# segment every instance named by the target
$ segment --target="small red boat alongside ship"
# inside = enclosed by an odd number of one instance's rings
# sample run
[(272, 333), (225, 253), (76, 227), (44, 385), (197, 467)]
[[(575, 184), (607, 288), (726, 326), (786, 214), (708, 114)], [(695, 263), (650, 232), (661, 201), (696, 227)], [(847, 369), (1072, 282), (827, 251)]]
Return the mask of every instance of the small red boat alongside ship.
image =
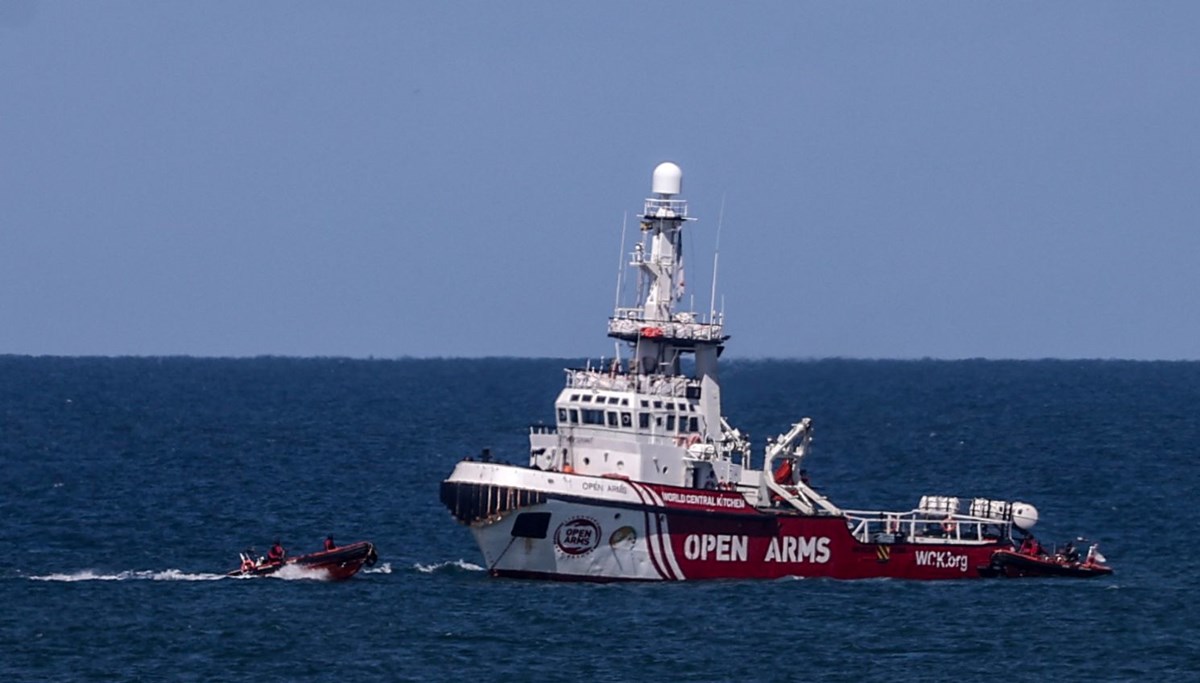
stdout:
[(608, 323), (608, 336), (617, 341), (617, 358), (566, 371), (566, 385), (555, 402), (555, 424), (531, 426), (528, 465), (494, 463), (489, 455), (460, 462), (441, 485), (440, 498), (457, 520), (469, 527), (493, 576), (580, 581), (728, 579), (774, 579), (784, 577), (935, 579), (1054, 576), (1091, 577), (1113, 573), (1093, 546), (1084, 562), (1030, 550), (1039, 511), (1025, 502), (925, 494), (912, 509), (893, 511), (843, 509), (812, 486), (802, 465), (812, 440), (812, 421), (805, 417), (768, 442), (757, 469), (753, 467), (750, 439), (722, 416), (718, 360), (726, 342), (724, 314), (711, 305), (707, 316), (675, 308), (684, 299), (683, 232), (689, 218), (679, 167), (668, 161), (653, 170), (652, 193), (639, 217), (641, 235), (627, 263), (638, 275), (634, 306), (616, 308)]
[(343, 580), (351, 578), (364, 566), (371, 567), (377, 562), (377, 553), (372, 543), (363, 541), (299, 556), (288, 557), (281, 561), (270, 561), (263, 557), (255, 557), (252, 551), (240, 553), (241, 563), (238, 568), (227, 573), (230, 577), (271, 575), (286, 567), (294, 567), (320, 575), (331, 580)]
[(1051, 577), (1090, 578), (1110, 575), (1114, 572), (1105, 562), (1105, 558), (1100, 554), (1096, 545), (1091, 545), (1085, 558), (1081, 561), (1077, 550), (1072, 543), (1068, 543), (1063, 549), (1048, 553), (1036, 548), (1028, 548), (1031, 544), (1026, 542), (1021, 549), (1006, 549), (998, 550), (993, 554), (991, 568), (1001, 576), (1010, 577)]

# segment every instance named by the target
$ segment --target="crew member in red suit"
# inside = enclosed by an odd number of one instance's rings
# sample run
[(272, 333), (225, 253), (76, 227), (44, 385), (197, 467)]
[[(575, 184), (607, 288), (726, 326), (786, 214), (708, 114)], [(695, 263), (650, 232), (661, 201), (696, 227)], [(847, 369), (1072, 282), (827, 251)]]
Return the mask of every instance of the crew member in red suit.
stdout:
[(324, 544), (324, 549), (327, 551), (334, 550), (336, 547), (332, 534), (326, 537)]
[(286, 552), (279, 540), (276, 540), (267, 555), (267, 561), (277, 563), (283, 561), (286, 555)]
[(1023, 540), (1019, 552), (1031, 556), (1035, 556), (1039, 555), (1041, 550), (1040, 543), (1031, 534)]

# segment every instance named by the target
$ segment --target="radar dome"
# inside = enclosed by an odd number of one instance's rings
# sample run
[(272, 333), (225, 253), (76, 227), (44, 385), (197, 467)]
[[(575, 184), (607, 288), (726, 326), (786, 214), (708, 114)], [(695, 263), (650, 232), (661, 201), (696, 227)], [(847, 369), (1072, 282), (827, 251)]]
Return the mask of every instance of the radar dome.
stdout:
[(1012, 520), (1015, 526), (1024, 531), (1028, 531), (1034, 527), (1038, 520), (1038, 511), (1034, 506), (1026, 503), (1018, 502), (1012, 503)]
[(682, 179), (682, 171), (679, 166), (671, 162), (663, 162), (654, 169), (652, 181), (652, 191), (657, 194), (668, 195), (677, 195), (681, 193)]

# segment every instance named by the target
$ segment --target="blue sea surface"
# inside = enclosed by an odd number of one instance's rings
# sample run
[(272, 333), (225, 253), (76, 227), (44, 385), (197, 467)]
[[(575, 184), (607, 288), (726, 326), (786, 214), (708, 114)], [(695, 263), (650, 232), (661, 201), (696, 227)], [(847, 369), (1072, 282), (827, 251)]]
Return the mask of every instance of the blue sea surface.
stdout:
[[(1106, 579), (936, 582), (798, 580), (595, 585), (489, 579), (469, 533), (438, 504), (438, 486), (457, 460), (488, 447), (503, 460), (524, 461), (529, 423), (552, 420), (552, 403), (571, 361), (537, 359), (419, 360), (0, 357), (0, 560), (0, 680), (13, 681), (571, 680), (628, 681), (1200, 680), (1200, 614), (1195, 563), (1200, 495), (1200, 363), (1099, 361), (730, 361), (722, 367), (725, 414), (760, 446), (804, 415), (814, 417), (817, 437), (807, 465), (815, 484), (845, 508), (911, 508), (923, 493), (1029, 501), (1042, 513), (1038, 535), (1049, 542), (1084, 535), (1098, 542), (1117, 573)], [(281, 539), (293, 553), (317, 549), (328, 532), (341, 541), (372, 540), (381, 563), (345, 583), (300, 578), (224, 579), (241, 549)]]

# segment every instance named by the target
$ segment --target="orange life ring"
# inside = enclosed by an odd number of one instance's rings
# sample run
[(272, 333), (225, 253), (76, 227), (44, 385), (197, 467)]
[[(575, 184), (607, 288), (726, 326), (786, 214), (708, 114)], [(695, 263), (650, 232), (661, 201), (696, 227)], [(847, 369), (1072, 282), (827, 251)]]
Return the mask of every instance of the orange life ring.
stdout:
[(254, 567), (254, 563), (249, 559), (244, 559), (241, 566), (241, 571), (246, 572), (251, 571)]

